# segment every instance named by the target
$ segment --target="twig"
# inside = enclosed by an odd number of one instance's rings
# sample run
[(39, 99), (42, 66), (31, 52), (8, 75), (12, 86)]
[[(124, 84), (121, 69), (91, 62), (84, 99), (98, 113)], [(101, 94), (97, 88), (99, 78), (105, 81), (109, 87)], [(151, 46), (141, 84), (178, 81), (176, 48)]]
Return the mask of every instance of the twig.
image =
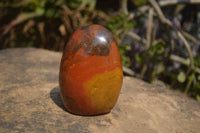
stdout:
[(195, 44), (197, 44), (197, 39), (188, 33), (183, 31), (182, 32), (183, 36), (194, 43)]
[(151, 8), (149, 9), (148, 20), (148, 24), (146, 36), (147, 40), (146, 47), (148, 49), (151, 43), (151, 39), (152, 35), (151, 37), (152, 33), (153, 19), (153, 9)]
[[(189, 64), (187, 60), (188, 59), (185, 59), (179, 56), (175, 55), (171, 55), (170, 58), (172, 60), (176, 62), (178, 62), (186, 66), (190, 65)], [(195, 67), (195, 68), (192, 69), (197, 73), (200, 74), (200, 68)]]
[(135, 72), (128, 68), (124, 66), (121, 68), (123, 68), (123, 72), (128, 75), (133, 76), (135, 75)]
[[(151, 8), (149, 9), (148, 20), (148, 25), (146, 35), (147, 40), (146, 43), (146, 50), (148, 51), (149, 48), (151, 44), (152, 31), (152, 27), (153, 23), (152, 25), (153, 19), (153, 9)], [(141, 72), (140, 77), (142, 80), (148, 68), (148, 65), (145, 63), (144, 62)], [(148, 52), (146, 52), (145, 57), (146, 55), (145, 62), (149, 61), (148, 60)]]
[(71, 11), (70, 9), (67, 5), (63, 4), (65, 5), (62, 5), (62, 8), (66, 16), (67, 15), (72, 15), (73, 13), (72, 9)]
[(137, 17), (141, 16), (142, 15), (147, 12), (150, 8), (150, 6), (149, 5), (145, 5), (139, 8), (134, 12), (135, 14), (134, 13), (134, 18)]
[(185, 4), (179, 4), (178, 6), (177, 4), (175, 11), (174, 10), (174, 15), (176, 15), (182, 11), (186, 6)]
[(123, 14), (128, 14), (127, 3), (128, 0), (121, 0), (120, 6), (121, 4), (121, 10), (125, 13)]
[(102, 18), (106, 21), (109, 21), (110, 20), (110, 16), (104, 12), (100, 10), (91, 10), (90, 8), (86, 7), (82, 9), (84, 11), (91, 12), (95, 15), (93, 16), (98, 16)]
[(165, 18), (165, 17), (159, 6), (156, 2), (155, 0), (149, 0), (149, 1), (155, 10), (158, 15), (159, 18), (161, 22), (170, 26), (172, 26), (171, 20), (170, 22), (168, 19)]
[(152, 40), (155, 40), (156, 38), (157, 29), (158, 25), (158, 19), (155, 19), (154, 22), (152, 32)]
[(170, 20), (169, 20), (166, 18), (165, 17), (159, 6), (156, 2), (155, 0), (149, 0), (149, 1), (154, 8), (157, 13), (160, 20), (163, 24), (165, 24), (170, 27), (174, 30), (175, 30), (176, 33), (179, 38), (180, 39), (184, 42), (183, 43), (185, 46), (189, 55), (190, 61), (190, 66), (188, 70), (188, 72), (194, 68), (194, 62), (192, 54), (191, 49), (187, 41), (179, 30), (178, 31), (174, 25), (173, 27), (173, 25)]
[(170, 49), (168, 55), (167, 59), (168, 58), (169, 60), (170, 56), (171, 54), (172, 56), (172, 52), (173, 52), (175, 47), (175, 43), (174, 39), (171, 39), (170, 42)]
[(89, 8), (90, 11), (93, 11), (96, 5), (96, 2), (98, 1), (94, 0), (93, 0), (90, 5)]
[(145, 63), (142, 68), (141, 73), (139, 78), (142, 79), (143, 79), (148, 67)]
[(171, 60), (175, 61), (187, 66), (189, 65), (187, 60), (179, 56), (175, 55), (172, 54), (170, 57)]
[[(110, 16), (105, 13), (102, 11), (95, 11), (96, 14), (107, 21), (110, 20)], [(94, 12), (94, 11), (93, 10), (93, 12)]]
[(190, 4), (200, 4), (200, 0), (161, 0), (157, 3), (159, 3), (159, 5), (163, 7), (163, 6), (167, 6), (179, 4), (183, 3)]
[(188, 80), (184, 93), (187, 94), (189, 90), (192, 83), (193, 80), (194, 82), (195, 77), (195, 73), (193, 73), (189, 76)]
[(78, 12), (84, 8), (86, 6), (87, 2), (86, 0), (82, 0), (82, 2), (78, 8), (77, 7), (76, 12)]
[(15, 26), (19, 24), (24, 22), (25, 21), (29, 20), (29, 19), (41, 16), (45, 13), (44, 12), (43, 10), (38, 10), (40, 11), (37, 11), (29, 13), (21, 13), (13, 20), (8, 24), (2, 28), (3, 30), (2, 34), (0, 36), (1, 37), (6, 34)]
[(147, 41), (146, 39), (142, 38), (138, 35), (135, 33), (130, 31), (130, 32), (127, 33), (127, 35), (128, 35), (134, 39), (135, 40), (139, 42), (141, 42), (146, 45)]
[(194, 68), (194, 62), (192, 54), (191, 49), (187, 41), (181, 33), (180, 31), (176, 30), (176, 32), (178, 36), (183, 42), (184, 45), (185, 43), (185, 46), (188, 52), (191, 63), (190, 61), (190, 69), (189, 67), (188, 72), (192, 69)]
[(38, 29), (40, 33), (41, 37), (42, 45), (44, 49), (46, 43), (46, 39), (44, 29), (45, 26), (44, 23), (43, 24), (42, 22), (38, 24)]

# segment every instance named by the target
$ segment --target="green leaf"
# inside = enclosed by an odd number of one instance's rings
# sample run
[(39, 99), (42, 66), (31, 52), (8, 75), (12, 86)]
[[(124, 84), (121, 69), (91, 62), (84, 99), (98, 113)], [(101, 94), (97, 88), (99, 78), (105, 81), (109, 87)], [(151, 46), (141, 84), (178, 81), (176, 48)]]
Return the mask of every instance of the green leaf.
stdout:
[(190, 63), (190, 60), (191, 59), (187, 58), (184, 63), (187, 65), (191, 64)]
[(184, 83), (186, 79), (186, 76), (184, 72), (180, 72), (177, 77), (177, 79), (180, 83)]
[(194, 59), (194, 64), (197, 68), (200, 64), (200, 56), (195, 56)]
[(130, 58), (124, 55), (121, 55), (122, 65), (126, 67), (130, 67), (131, 65), (131, 63)]
[(132, 0), (136, 6), (142, 6), (146, 4), (147, 2), (147, 0)]
[(156, 74), (158, 74), (162, 73), (165, 69), (163, 65), (159, 65), (157, 69), (155, 70)]
[(198, 75), (197, 79), (200, 80), (200, 75)]
[(87, 0), (88, 5), (89, 4), (92, 4), (95, 0)]
[(70, 8), (75, 9), (79, 7), (82, 1), (83, 0), (67, 0), (67, 3)]
[(142, 58), (137, 54), (136, 53), (135, 58), (136, 62), (142, 62)]
[(51, 8), (52, 9), (48, 9), (45, 14), (47, 18), (48, 16), (50, 18), (54, 16), (56, 11), (55, 9)]

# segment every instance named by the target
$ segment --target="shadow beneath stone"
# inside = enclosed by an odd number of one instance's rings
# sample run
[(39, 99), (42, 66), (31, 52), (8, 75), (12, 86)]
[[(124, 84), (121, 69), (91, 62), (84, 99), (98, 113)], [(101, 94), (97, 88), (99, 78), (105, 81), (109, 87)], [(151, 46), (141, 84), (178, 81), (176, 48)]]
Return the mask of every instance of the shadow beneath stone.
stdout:
[(55, 87), (51, 90), (50, 95), (51, 98), (55, 104), (63, 110), (69, 113), (70, 114), (79, 116), (88, 117), (92, 117), (104, 115), (111, 113), (109, 112), (111, 111), (104, 113), (93, 115), (82, 115), (73, 113), (65, 109), (64, 105), (61, 98), (60, 91), (59, 87), (57, 87), (59, 86)]
[(65, 108), (61, 98), (60, 91), (59, 87), (57, 87), (59, 86), (55, 87), (51, 90), (50, 95), (51, 98), (56, 105), (65, 111), (69, 112), (65, 109)]

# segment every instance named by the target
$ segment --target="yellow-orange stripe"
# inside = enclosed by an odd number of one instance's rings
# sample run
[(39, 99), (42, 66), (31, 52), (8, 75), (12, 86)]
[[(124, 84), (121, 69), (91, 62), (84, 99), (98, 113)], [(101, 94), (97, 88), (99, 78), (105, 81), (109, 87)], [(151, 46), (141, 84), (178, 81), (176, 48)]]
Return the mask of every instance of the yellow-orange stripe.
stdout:
[(121, 68), (117, 68), (111, 71), (107, 71), (101, 74), (96, 75), (86, 82), (84, 85), (85, 86), (87, 91), (87, 95), (93, 105), (98, 111), (102, 112), (106, 112), (113, 108), (117, 100), (121, 89), (123, 77), (123, 74)]

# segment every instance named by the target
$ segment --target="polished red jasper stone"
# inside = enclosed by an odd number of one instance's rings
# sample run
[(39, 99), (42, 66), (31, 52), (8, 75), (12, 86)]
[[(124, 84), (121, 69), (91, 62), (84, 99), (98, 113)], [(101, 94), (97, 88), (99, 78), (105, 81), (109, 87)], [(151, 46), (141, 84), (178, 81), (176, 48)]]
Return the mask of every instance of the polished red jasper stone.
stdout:
[(121, 61), (119, 51), (115, 40), (110, 32), (105, 28), (99, 25), (89, 25), (78, 30), (74, 33), (68, 42), (63, 52), (63, 55), (61, 60), (60, 69), (59, 79), (61, 96), (65, 107), (68, 111), (74, 114), (83, 115), (96, 115), (106, 113), (110, 111), (115, 105), (119, 95), (121, 88), (123, 79), (123, 75)]

